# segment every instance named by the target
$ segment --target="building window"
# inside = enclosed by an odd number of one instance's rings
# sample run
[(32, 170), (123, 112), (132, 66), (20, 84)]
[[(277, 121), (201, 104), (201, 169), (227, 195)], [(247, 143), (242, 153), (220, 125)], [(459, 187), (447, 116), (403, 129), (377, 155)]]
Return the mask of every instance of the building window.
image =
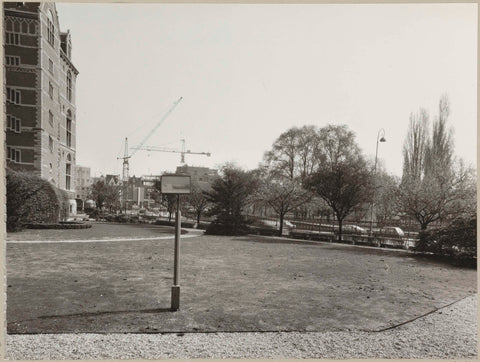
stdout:
[(47, 39), (49, 43), (53, 46), (54, 46), (54, 36), (55, 30), (53, 20), (53, 16), (50, 10), (47, 13)]
[(7, 45), (19, 45), (20, 43), (20, 34), (16, 33), (8, 32), (6, 32), (6, 37), (5, 41)]
[(69, 190), (70, 190), (71, 182), (71, 164), (66, 163), (66, 189)]
[(66, 126), (66, 138), (67, 146), (70, 147), (71, 147), (72, 143), (72, 123), (70, 111), (69, 111), (67, 115)]
[(49, 122), (52, 127), (54, 126), (54, 117), (52, 112), (50, 110), (49, 113)]
[(49, 61), (49, 66), (48, 68), (50, 73), (53, 75), (54, 71), (54, 67), (53, 62), (50, 58)]
[(7, 66), (19, 66), (20, 64), (20, 57), (18, 56), (6, 56), (6, 62), (5, 62)]
[(20, 161), (21, 163), (21, 150), (16, 149), (12, 147), (7, 147), (7, 159), (11, 161), (19, 163)]
[(13, 116), (9, 115), (7, 115), (7, 129), (8, 129), (16, 133), (20, 133), (21, 131), (21, 120)]
[(68, 154), (66, 160), (67, 158), (66, 169), (66, 189), (69, 190), (70, 190), (71, 184), (71, 158), (70, 154)]
[(54, 142), (52, 137), (50, 135), (49, 138), (49, 149), (52, 154), (54, 151)]
[(67, 97), (68, 101), (71, 101), (72, 95), (72, 80), (71, 73), (69, 70), (67, 73)]
[(53, 95), (54, 89), (52, 84), (51, 83), (50, 81), (49, 84), (49, 95), (51, 99), (53, 99)]
[(7, 87), (7, 102), (13, 103), (16, 104), (20, 104), (21, 102), (21, 91), (16, 89)]

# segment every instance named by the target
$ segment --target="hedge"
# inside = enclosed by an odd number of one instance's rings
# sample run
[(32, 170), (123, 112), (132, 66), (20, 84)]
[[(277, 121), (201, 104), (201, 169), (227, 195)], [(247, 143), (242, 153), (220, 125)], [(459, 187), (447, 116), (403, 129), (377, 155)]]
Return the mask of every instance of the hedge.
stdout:
[(24, 225), (25, 228), (32, 229), (85, 229), (90, 228), (93, 226), (91, 224), (79, 223), (71, 223), (59, 222), (61, 223), (47, 224), (38, 223), (28, 224)]
[(47, 181), (32, 173), (14, 171), (7, 168), (6, 184), (7, 198), (7, 230), (8, 232), (21, 230), (24, 225), (30, 223), (56, 223), (59, 219), (64, 200), (58, 197), (62, 195), (57, 193), (56, 188)]
[(475, 216), (469, 219), (457, 219), (452, 221), (448, 226), (428, 231), (424, 231), (420, 233), (420, 239), (415, 247), (415, 251), (423, 253), (428, 253), (449, 258), (460, 264), (469, 264), (476, 263), (477, 247), (477, 220)]

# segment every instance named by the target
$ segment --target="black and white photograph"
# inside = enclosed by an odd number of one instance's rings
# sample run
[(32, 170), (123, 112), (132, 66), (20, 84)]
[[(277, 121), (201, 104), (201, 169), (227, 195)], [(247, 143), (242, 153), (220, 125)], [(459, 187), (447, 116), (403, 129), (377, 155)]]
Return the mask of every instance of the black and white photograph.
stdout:
[(3, 2), (4, 194), (3, 320), (2, 357), (7, 360), (250, 359), (478, 359), (477, 198), (478, 3), (386, 3), (120, 2), (8, 2)]

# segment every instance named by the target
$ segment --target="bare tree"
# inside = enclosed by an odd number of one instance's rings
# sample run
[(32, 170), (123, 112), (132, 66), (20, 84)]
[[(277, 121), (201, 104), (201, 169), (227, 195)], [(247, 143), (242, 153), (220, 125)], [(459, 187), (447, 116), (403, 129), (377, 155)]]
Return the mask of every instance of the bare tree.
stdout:
[(432, 138), (425, 152), (425, 173), (427, 177), (430, 175), (441, 173), (448, 174), (452, 172), (454, 152), (453, 137), (452, 138), (453, 131), (451, 128), (447, 128), (447, 122), (450, 111), (449, 101), (447, 96), (443, 95), (440, 100), (439, 105), (439, 114), (433, 124)]
[(261, 185), (256, 193), (257, 199), (262, 201), (267, 205), (273, 209), (278, 216), (280, 220), (279, 236), (281, 236), (283, 232), (284, 217), (287, 213), (296, 209), (307, 202), (311, 199), (311, 192), (305, 190), (299, 182), (295, 180), (291, 180), (287, 178), (279, 178), (270, 174), (262, 180)]
[(436, 221), (440, 221), (455, 217), (464, 213), (464, 209), (460, 207), (468, 192), (468, 172), (463, 171), (459, 173), (455, 172), (450, 175), (443, 175), (439, 174), (423, 178), (422, 180), (404, 179), (399, 187), (397, 197), (399, 208), (409, 216), (418, 221), (422, 230), (426, 230), (429, 224)]
[(375, 191), (374, 195), (375, 213), (377, 221), (381, 223), (385, 223), (392, 219), (398, 212), (397, 204), (395, 201), (400, 180), (396, 177), (390, 175), (383, 171), (377, 171), (375, 178)]
[(427, 149), (429, 146), (429, 116), (427, 111), (423, 108), (416, 114), (411, 113), (408, 133), (403, 148), (404, 163), (403, 166), (403, 175), (410, 178), (419, 179), (423, 176), (425, 165), (425, 156)]
[(319, 130), (319, 145), (317, 148), (316, 160), (321, 168), (327, 166), (333, 169), (336, 166), (342, 163), (356, 162), (354, 161), (357, 160), (364, 163), (363, 157), (359, 148), (355, 141), (355, 136), (353, 132), (349, 130), (346, 125), (328, 125)]
[(337, 219), (339, 227), (339, 241), (342, 237), (342, 227), (343, 221), (354, 209), (360, 205), (371, 201), (373, 186), (373, 181), (371, 172), (364, 159), (358, 146), (355, 141), (353, 132), (349, 131), (345, 125), (337, 126), (329, 125), (319, 130), (320, 134), (321, 144), (319, 148), (319, 162), (318, 169), (306, 180), (305, 185), (323, 199), (332, 209)]
[(421, 117), (411, 118), (410, 128), (404, 146), (404, 163), (402, 181), (397, 193), (397, 201), (400, 209), (407, 215), (418, 221), (422, 230), (427, 229), (428, 225), (436, 221), (441, 221), (453, 218), (464, 213), (466, 208), (471, 208), (467, 199), (470, 199), (472, 194), (471, 179), (472, 170), (463, 167), (462, 163), (454, 160), (453, 149), (452, 130), (448, 128), (446, 124), (450, 111), (449, 103), (447, 96), (442, 96), (439, 105), (439, 114), (434, 123), (432, 137), (429, 139), (428, 124), (428, 116), (425, 110), (420, 112)]
[(274, 142), (271, 150), (265, 153), (264, 158), (265, 165), (274, 173), (279, 177), (284, 177), (292, 180), (298, 177), (303, 179), (313, 172), (317, 164), (317, 149), (319, 142), (318, 131), (315, 126), (304, 126), (300, 128), (294, 127), (281, 134)]
[(332, 209), (337, 219), (339, 227), (339, 232), (338, 239), (342, 240), (342, 228), (343, 220), (359, 205), (370, 202), (372, 195), (373, 184), (370, 170), (363, 164), (357, 160), (356, 162), (343, 162), (331, 167), (322, 167), (313, 175), (307, 180), (307, 185), (324, 200)]
[(90, 186), (89, 197), (95, 202), (97, 210), (101, 211), (104, 206), (111, 212), (116, 209), (119, 204), (120, 200), (120, 186), (109, 185), (102, 180), (96, 182)]
[[(161, 180), (155, 180), (153, 185), (153, 189), (155, 197), (160, 204), (161, 205), (166, 208), (169, 214), (168, 222), (169, 221), (170, 222), (174, 213), (175, 213), (177, 206), (177, 195), (173, 194), (162, 194), (161, 191)], [(183, 202), (182, 198), (180, 200)]]
[(207, 209), (211, 204), (207, 199), (206, 192), (210, 192), (210, 185), (207, 184), (202, 186), (198, 183), (192, 183), (191, 194), (187, 195), (185, 199), (186, 204), (193, 208), (196, 217), (197, 223), (197, 228), (200, 224), (200, 220), (201, 216)]

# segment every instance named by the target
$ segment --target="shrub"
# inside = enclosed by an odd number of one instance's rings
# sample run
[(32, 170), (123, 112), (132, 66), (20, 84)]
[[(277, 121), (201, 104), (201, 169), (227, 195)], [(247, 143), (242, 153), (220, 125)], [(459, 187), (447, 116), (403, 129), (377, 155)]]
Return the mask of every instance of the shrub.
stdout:
[(215, 220), (210, 223), (210, 224), (206, 229), (206, 234), (217, 235), (247, 235), (250, 231), (248, 226), (244, 217), (240, 215), (219, 214)]
[(175, 226), (175, 221), (161, 220), (159, 219), (154, 222), (155, 225), (170, 226)]
[(477, 222), (476, 217), (469, 219), (456, 219), (445, 227), (430, 231), (423, 231), (419, 234), (420, 239), (417, 243), (415, 250), (421, 252), (427, 252), (452, 258), (459, 262), (465, 261), (469, 259), (475, 259), (477, 252)]
[(56, 188), (47, 181), (31, 173), (23, 172), (19, 172), (7, 169), (6, 183), (7, 201), (7, 230), (8, 232), (21, 230), (24, 225), (28, 223), (56, 223), (59, 219), (61, 206), (61, 202), (58, 198)]
[(93, 226), (91, 224), (77, 223), (65, 222), (61, 222), (59, 223), (51, 224), (47, 223), (39, 224), (27, 224), (26, 223), (25, 228), (32, 229), (85, 229), (90, 228)]
[(271, 228), (252, 227), (250, 229), (250, 233), (253, 234), (267, 236), (278, 236), (278, 230)]
[[(175, 225), (175, 220), (171, 221), (158, 219), (153, 223), (156, 225), (166, 226), (170, 226), (174, 227)], [(181, 224), (181, 227), (190, 228), (194, 228), (195, 224), (196, 223), (185, 221), (187, 222), (183, 221)]]

